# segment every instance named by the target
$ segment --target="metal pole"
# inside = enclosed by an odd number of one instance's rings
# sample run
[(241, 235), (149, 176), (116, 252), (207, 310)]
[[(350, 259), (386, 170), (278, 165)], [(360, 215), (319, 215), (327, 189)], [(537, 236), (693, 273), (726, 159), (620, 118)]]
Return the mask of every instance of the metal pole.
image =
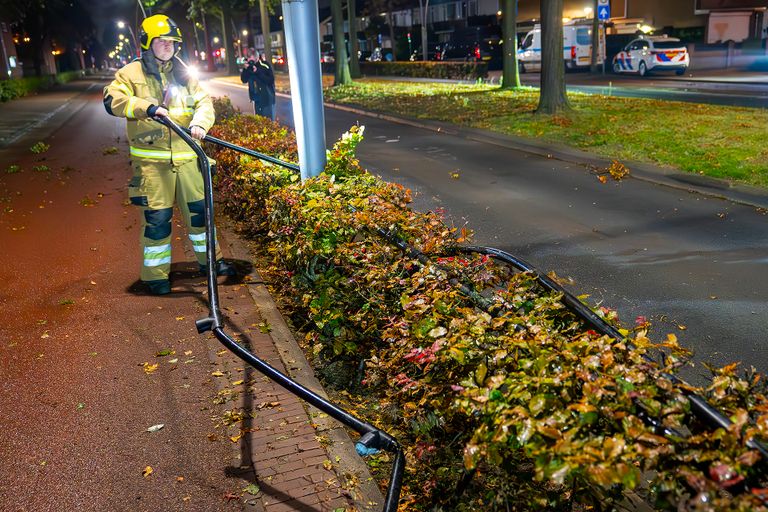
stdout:
[(134, 47), (136, 52), (136, 55), (139, 59), (141, 56), (141, 52), (139, 44), (134, 32), (131, 27), (130, 25), (126, 25), (132, 38)]
[(326, 148), (321, 75), (319, 37), (318, 0), (284, 0), (282, 4), (288, 57), (288, 65), (294, 121), (302, 180), (319, 175), (326, 165)]

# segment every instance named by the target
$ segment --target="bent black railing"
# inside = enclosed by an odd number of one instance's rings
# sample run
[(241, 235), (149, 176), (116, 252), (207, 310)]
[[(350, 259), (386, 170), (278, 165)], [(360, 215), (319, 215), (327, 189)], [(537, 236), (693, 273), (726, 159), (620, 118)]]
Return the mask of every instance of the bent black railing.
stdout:
[[(207, 283), (209, 306), (209, 315), (196, 321), (196, 326), (199, 333), (211, 331), (222, 344), (238, 357), (287, 390), (361, 435), (355, 445), (357, 453), (361, 456), (370, 455), (384, 449), (395, 456), (383, 509), (385, 512), (397, 512), (404, 473), (405, 459), (404, 452), (396, 440), (389, 434), (358, 418), (298, 383), (243, 347), (225, 332), (219, 308), (218, 286), (216, 276), (212, 177), (208, 157), (200, 146), (191, 137), (188, 130), (180, 127), (170, 119), (158, 117), (154, 119), (174, 131), (196, 154), (199, 168), (204, 180), (204, 210), (206, 237)], [(217, 144), (293, 169), (299, 169), (295, 165), (233, 145), (207, 135), (203, 140)]]
[[(598, 332), (612, 337), (618, 340), (626, 339), (616, 328), (612, 326), (554, 280), (528, 263), (504, 251), (494, 248), (479, 246), (468, 246), (456, 248), (461, 252), (487, 255), (503, 262), (519, 270), (533, 275), (544, 288), (550, 291), (562, 294), (562, 302), (572, 311), (579, 316)], [(663, 371), (660, 375), (676, 384), (682, 389), (681, 393), (690, 401), (694, 414), (714, 428), (727, 428), (732, 424), (731, 420), (710, 405), (705, 398), (689, 390), (691, 386), (678, 376)], [(753, 438), (747, 441), (747, 446), (751, 449), (757, 450), (764, 458), (768, 458), (768, 448), (762, 443)], [(647, 362), (656, 363), (649, 355), (643, 353), (643, 357)], [(628, 341), (628, 347), (635, 347), (632, 343)]]

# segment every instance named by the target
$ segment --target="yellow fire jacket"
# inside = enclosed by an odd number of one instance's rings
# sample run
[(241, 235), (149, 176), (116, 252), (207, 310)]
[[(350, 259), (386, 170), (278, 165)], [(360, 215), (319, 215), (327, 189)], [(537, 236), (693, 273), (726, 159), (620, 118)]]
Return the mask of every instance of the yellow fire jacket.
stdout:
[(167, 107), (172, 120), (183, 127), (198, 126), (207, 131), (214, 125), (215, 115), (211, 98), (195, 79), (184, 76), (179, 71), (173, 69), (175, 63), (171, 60), (158, 67), (152, 55), (146, 52), (142, 59), (137, 59), (117, 71), (115, 78), (104, 90), (104, 104), (108, 114), (127, 118), (127, 133), (132, 159), (166, 162), (175, 166), (195, 159), (196, 155), (182, 139), (168, 128), (149, 118), (146, 110), (154, 105)]

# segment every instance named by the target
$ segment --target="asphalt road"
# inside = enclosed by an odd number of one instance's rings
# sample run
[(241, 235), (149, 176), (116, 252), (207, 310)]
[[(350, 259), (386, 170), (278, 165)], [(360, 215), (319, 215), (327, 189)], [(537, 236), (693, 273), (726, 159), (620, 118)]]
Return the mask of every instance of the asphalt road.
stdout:
[[(374, 173), (407, 186), (416, 193), (414, 207), (420, 210), (444, 207), (456, 224), (475, 229), (475, 242), (509, 251), (543, 269), (574, 280), (569, 289), (578, 294), (589, 294), (591, 302), (616, 309), (625, 323), (631, 326), (638, 315), (652, 320), (656, 340), (671, 332), (696, 353), (696, 367), (684, 373), (695, 382), (708, 373), (698, 362), (721, 364), (738, 361), (768, 372), (768, 359), (762, 349), (768, 317), (768, 258), (766, 252), (768, 225), (764, 210), (633, 179), (603, 184), (583, 166), (538, 156), (503, 147), (326, 107), (327, 146), (355, 123), (366, 125), (365, 139), (358, 152), (362, 164)], [(239, 86), (212, 81), (207, 83), (213, 94), (227, 94), (242, 110), (250, 110), (245, 90)], [(278, 102), (278, 119), (290, 125), (290, 103), (281, 97)]]

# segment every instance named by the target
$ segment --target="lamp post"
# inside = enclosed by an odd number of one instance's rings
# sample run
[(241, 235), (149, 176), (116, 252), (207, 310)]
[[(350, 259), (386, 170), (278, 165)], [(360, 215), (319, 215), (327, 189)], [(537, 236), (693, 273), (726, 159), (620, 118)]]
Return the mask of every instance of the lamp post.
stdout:
[(118, 21), (117, 24), (118, 28), (122, 29), (127, 27), (128, 30), (132, 38), (134, 47), (135, 47), (137, 57), (141, 57), (140, 51), (140, 47), (131, 26), (122, 21)]

